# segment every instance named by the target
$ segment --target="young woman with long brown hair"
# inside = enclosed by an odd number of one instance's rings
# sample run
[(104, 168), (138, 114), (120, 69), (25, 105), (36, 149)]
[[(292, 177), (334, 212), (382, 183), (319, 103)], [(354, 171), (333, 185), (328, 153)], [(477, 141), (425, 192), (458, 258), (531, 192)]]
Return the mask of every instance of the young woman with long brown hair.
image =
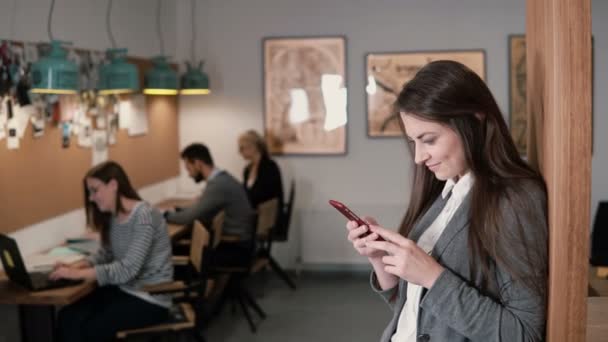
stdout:
[(59, 265), (51, 275), (51, 278), (85, 279), (91, 281), (96, 281), (99, 287), (92, 293), (76, 302), (60, 310), (58, 318), (59, 337), (61, 341), (109, 341), (114, 339), (117, 331), (136, 328), (159, 323), (168, 319), (172, 299), (166, 295), (151, 295), (141, 290), (142, 287), (171, 281), (173, 277), (173, 269), (171, 261), (171, 247), (166, 224), (160, 212), (143, 201), (132, 186), (125, 172), (119, 164), (109, 161), (92, 168), (83, 179), (85, 208), (88, 225), (101, 235), (101, 248), (95, 255), (74, 265)]
[(398, 233), (382, 227), (372, 218), (366, 218), (369, 225), (359, 226), (354, 222), (347, 223), (348, 238), (360, 254), (367, 256), (373, 268), (372, 286), (389, 304), (395, 312), (380, 341), (402, 342), (419, 341), (544, 341), (546, 313), (547, 254), (546, 189), (543, 178), (522, 159), (517, 151), (504, 119), (489, 89), (479, 76), (462, 64), (451, 61), (435, 61), (423, 67), (410, 82), (405, 84), (395, 104), (415, 163), (411, 194), (406, 214)]

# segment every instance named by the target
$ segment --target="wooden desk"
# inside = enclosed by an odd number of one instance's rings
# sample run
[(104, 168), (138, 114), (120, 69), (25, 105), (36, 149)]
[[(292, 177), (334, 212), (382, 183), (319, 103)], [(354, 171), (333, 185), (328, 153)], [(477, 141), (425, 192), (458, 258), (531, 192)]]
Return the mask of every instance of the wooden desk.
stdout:
[(601, 342), (608, 341), (608, 297), (588, 297), (587, 332), (586, 342)]
[(72, 303), (92, 292), (96, 288), (96, 283), (92, 282), (85, 282), (78, 285), (57, 289), (42, 291), (32, 292), (9, 281), (4, 273), (0, 271), (0, 304), (17, 305), (19, 309), (22, 341), (53, 341), (55, 329), (55, 306), (64, 306)]

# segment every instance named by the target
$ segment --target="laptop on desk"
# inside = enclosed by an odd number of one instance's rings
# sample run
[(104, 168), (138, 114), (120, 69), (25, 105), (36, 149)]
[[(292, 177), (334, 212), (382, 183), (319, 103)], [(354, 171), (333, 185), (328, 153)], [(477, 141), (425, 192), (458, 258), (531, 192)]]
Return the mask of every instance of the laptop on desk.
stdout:
[(52, 280), (48, 278), (50, 272), (28, 272), (26, 268), (15, 240), (3, 234), (0, 234), (0, 257), (5, 272), (10, 280), (32, 291), (38, 291), (56, 288), (71, 286), (82, 283), (82, 280), (72, 280), (66, 279)]

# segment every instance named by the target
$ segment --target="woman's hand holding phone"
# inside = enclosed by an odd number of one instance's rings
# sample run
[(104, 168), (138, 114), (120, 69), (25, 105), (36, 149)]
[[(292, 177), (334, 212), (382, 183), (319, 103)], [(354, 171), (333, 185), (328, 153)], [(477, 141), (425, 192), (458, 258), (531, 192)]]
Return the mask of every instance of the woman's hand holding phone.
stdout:
[[(347, 237), (359, 254), (368, 257), (372, 261), (375, 259), (381, 259), (385, 255), (384, 251), (365, 246), (367, 242), (378, 240), (379, 236), (377, 233), (370, 233), (370, 229), (368, 225), (361, 225), (356, 221), (349, 221), (346, 226), (348, 233)], [(372, 225), (376, 225), (378, 224), (376, 220), (370, 217), (364, 217), (365, 222)]]

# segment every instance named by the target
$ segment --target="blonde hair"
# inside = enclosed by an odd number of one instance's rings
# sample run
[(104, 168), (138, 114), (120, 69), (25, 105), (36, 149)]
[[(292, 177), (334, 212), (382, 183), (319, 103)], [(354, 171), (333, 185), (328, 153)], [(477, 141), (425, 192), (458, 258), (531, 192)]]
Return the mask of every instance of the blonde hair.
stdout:
[(242, 140), (247, 142), (253, 144), (263, 157), (267, 157), (269, 155), (267, 146), (265, 141), (263, 137), (258, 133), (254, 130), (247, 130), (239, 136), (239, 140)]

